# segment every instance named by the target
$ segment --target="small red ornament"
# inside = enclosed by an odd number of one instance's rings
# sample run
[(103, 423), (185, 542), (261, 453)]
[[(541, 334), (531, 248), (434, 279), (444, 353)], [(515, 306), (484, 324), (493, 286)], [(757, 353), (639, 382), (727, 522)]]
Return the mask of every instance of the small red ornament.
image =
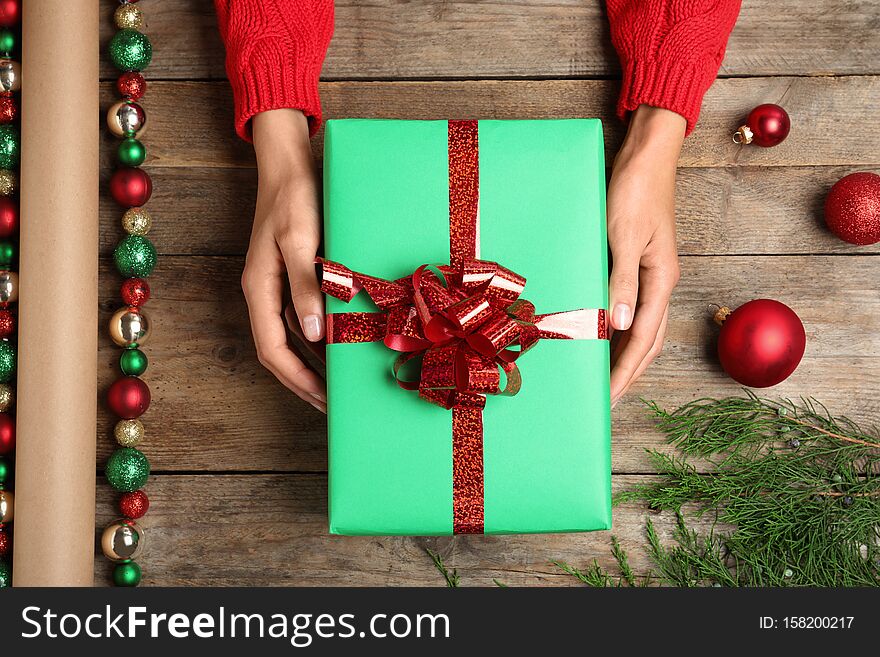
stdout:
[(138, 490), (131, 492), (123, 493), (119, 500), (119, 509), (123, 516), (132, 519), (138, 519), (144, 516), (147, 512), (149, 508), (149, 498), (143, 490)]
[(123, 167), (116, 170), (113, 174), (110, 181), (110, 188), (111, 194), (116, 202), (123, 207), (135, 207), (144, 205), (150, 198), (152, 191), (152, 184), (150, 176), (141, 168)]
[(150, 405), (151, 397), (149, 388), (142, 380), (134, 376), (126, 376), (115, 381), (108, 390), (107, 397), (107, 402), (110, 409), (114, 414), (124, 419), (134, 419), (146, 412)]
[(0, 95), (0, 123), (11, 123), (16, 119), (17, 113), (17, 106), (13, 96), (6, 94)]
[(766, 147), (776, 146), (788, 136), (790, 129), (790, 118), (786, 111), (780, 106), (773, 104), (762, 104), (753, 109), (748, 116), (744, 125), (740, 126), (733, 137), (733, 142), (747, 144), (753, 143), (759, 146)]
[(11, 541), (8, 532), (4, 531), (0, 528), (0, 558), (6, 558), (10, 552), (11, 548)]
[(880, 176), (870, 172), (858, 172), (843, 177), (832, 187), (826, 199), (824, 213), (827, 226), (837, 236), (844, 241), (858, 245), (868, 245), (880, 242)]
[(19, 212), (18, 202), (11, 198), (0, 195), (0, 239), (5, 239), (11, 237), (18, 228)]
[(116, 86), (118, 91), (123, 97), (133, 101), (136, 101), (143, 97), (146, 91), (147, 85), (146, 81), (142, 74), (136, 71), (130, 71), (122, 74), (117, 80)]
[(122, 283), (121, 290), (121, 296), (125, 304), (132, 306), (139, 307), (145, 304), (149, 300), (150, 294), (150, 289), (146, 280), (139, 278), (129, 278)]
[(21, 18), (20, 5), (19, 0), (0, 0), (0, 27), (5, 28), (12, 27), (18, 24)]
[(0, 413), (0, 456), (5, 456), (11, 453), (15, 447), (15, 423), (13, 418), (7, 413)]
[(0, 339), (5, 339), (11, 337), (15, 332), (15, 319), (12, 312), (4, 309), (5, 310), (0, 310)]
[(731, 312), (728, 308), (720, 308), (714, 318), (722, 325), (718, 338), (718, 354), (723, 369), (736, 381), (746, 386), (758, 388), (770, 387), (784, 381), (796, 369), (805, 351), (806, 339), (803, 325), (796, 313), (783, 303), (767, 299), (759, 299), (748, 302)]

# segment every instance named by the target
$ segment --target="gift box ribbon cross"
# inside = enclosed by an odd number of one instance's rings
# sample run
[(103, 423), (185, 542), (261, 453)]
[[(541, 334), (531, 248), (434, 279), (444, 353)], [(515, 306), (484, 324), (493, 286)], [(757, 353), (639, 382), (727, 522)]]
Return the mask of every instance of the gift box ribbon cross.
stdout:
[(450, 264), (422, 264), (409, 276), (391, 281), (356, 272), (339, 263), (320, 258), (323, 292), (348, 303), (363, 289), (380, 312), (331, 313), (327, 317), (327, 343), (381, 342), (399, 354), (393, 363), (392, 373), (401, 389), (416, 391), (422, 399), (452, 411), (453, 473), (453, 532), (457, 533), (483, 533), (483, 435), (482, 412), (488, 395), (516, 395), (523, 381), (516, 360), (543, 339), (608, 339), (605, 309), (580, 309), (536, 315), (535, 304), (521, 298), (527, 279), (497, 263), (479, 259), (479, 166), (478, 121), (448, 121)]

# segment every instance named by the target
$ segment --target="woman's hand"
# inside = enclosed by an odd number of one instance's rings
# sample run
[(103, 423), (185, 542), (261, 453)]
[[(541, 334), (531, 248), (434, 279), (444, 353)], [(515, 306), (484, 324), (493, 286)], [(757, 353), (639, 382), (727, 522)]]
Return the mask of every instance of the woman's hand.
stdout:
[[(288, 344), (287, 326), (313, 343), (324, 338), (324, 315), (323, 300), (316, 276), (314, 262), (320, 239), (320, 204), (317, 171), (311, 152), (307, 120), (301, 111), (282, 108), (257, 114), (252, 121), (254, 145), (257, 157), (259, 181), (256, 209), (248, 252), (242, 278), (242, 287), (247, 301), (252, 331), (259, 361), (289, 389), (321, 411), (326, 413), (326, 395), (324, 382)], [(285, 288), (288, 284), (293, 307), (284, 308)]]
[(610, 284), (611, 327), (619, 332), (611, 356), (611, 401), (615, 405), (661, 350), (666, 333), (669, 299), (680, 275), (676, 248), (674, 202), (676, 167), (686, 128), (686, 121), (682, 116), (664, 109), (642, 105), (633, 113), (625, 140), (615, 159), (608, 194), (608, 234), (613, 263)]

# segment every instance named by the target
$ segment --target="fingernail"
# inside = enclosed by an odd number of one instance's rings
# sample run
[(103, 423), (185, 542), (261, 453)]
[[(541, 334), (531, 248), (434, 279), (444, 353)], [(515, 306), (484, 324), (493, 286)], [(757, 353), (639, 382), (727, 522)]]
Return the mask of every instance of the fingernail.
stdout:
[(307, 315), (302, 320), (302, 327), (305, 337), (310, 341), (317, 341), (321, 339), (322, 335), (322, 323), (320, 315)]
[(619, 328), (621, 330), (629, 330), (632, 320), (632, 313), (628, 305), (624, 304), (617, 304), (613, 311), (614, 326)]
[(322, 403), (326, 404), (327, 400), (326, 396), (322, 394), (318, 393), (310, 393), (312, 397)]

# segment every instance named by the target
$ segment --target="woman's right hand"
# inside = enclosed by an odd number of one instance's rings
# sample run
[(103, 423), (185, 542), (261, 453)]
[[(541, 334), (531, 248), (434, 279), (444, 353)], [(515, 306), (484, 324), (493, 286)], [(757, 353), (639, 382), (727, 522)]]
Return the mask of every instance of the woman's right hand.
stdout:
[[(319, 188), (317, 170), (310, 147), (308, 121), (301, 111), (290, 109), (280, 109), (259, 113), (252, 120), (253, 138), (257, 159), (259, 179), (256, 207), (250, 242), (241, 282), (247, 303), (258, 360), (284, 385), (322, 412), (326, 412), (326, 392), (324, 382), (288, 344), (287, 325), (310, 342), (320, 342), (325, 334), (323, 298), (316, 276), (314, 261), (320, 240), (321, 224)], [(285, 285), (289, 285), (293, 308), (284, 308)]]

